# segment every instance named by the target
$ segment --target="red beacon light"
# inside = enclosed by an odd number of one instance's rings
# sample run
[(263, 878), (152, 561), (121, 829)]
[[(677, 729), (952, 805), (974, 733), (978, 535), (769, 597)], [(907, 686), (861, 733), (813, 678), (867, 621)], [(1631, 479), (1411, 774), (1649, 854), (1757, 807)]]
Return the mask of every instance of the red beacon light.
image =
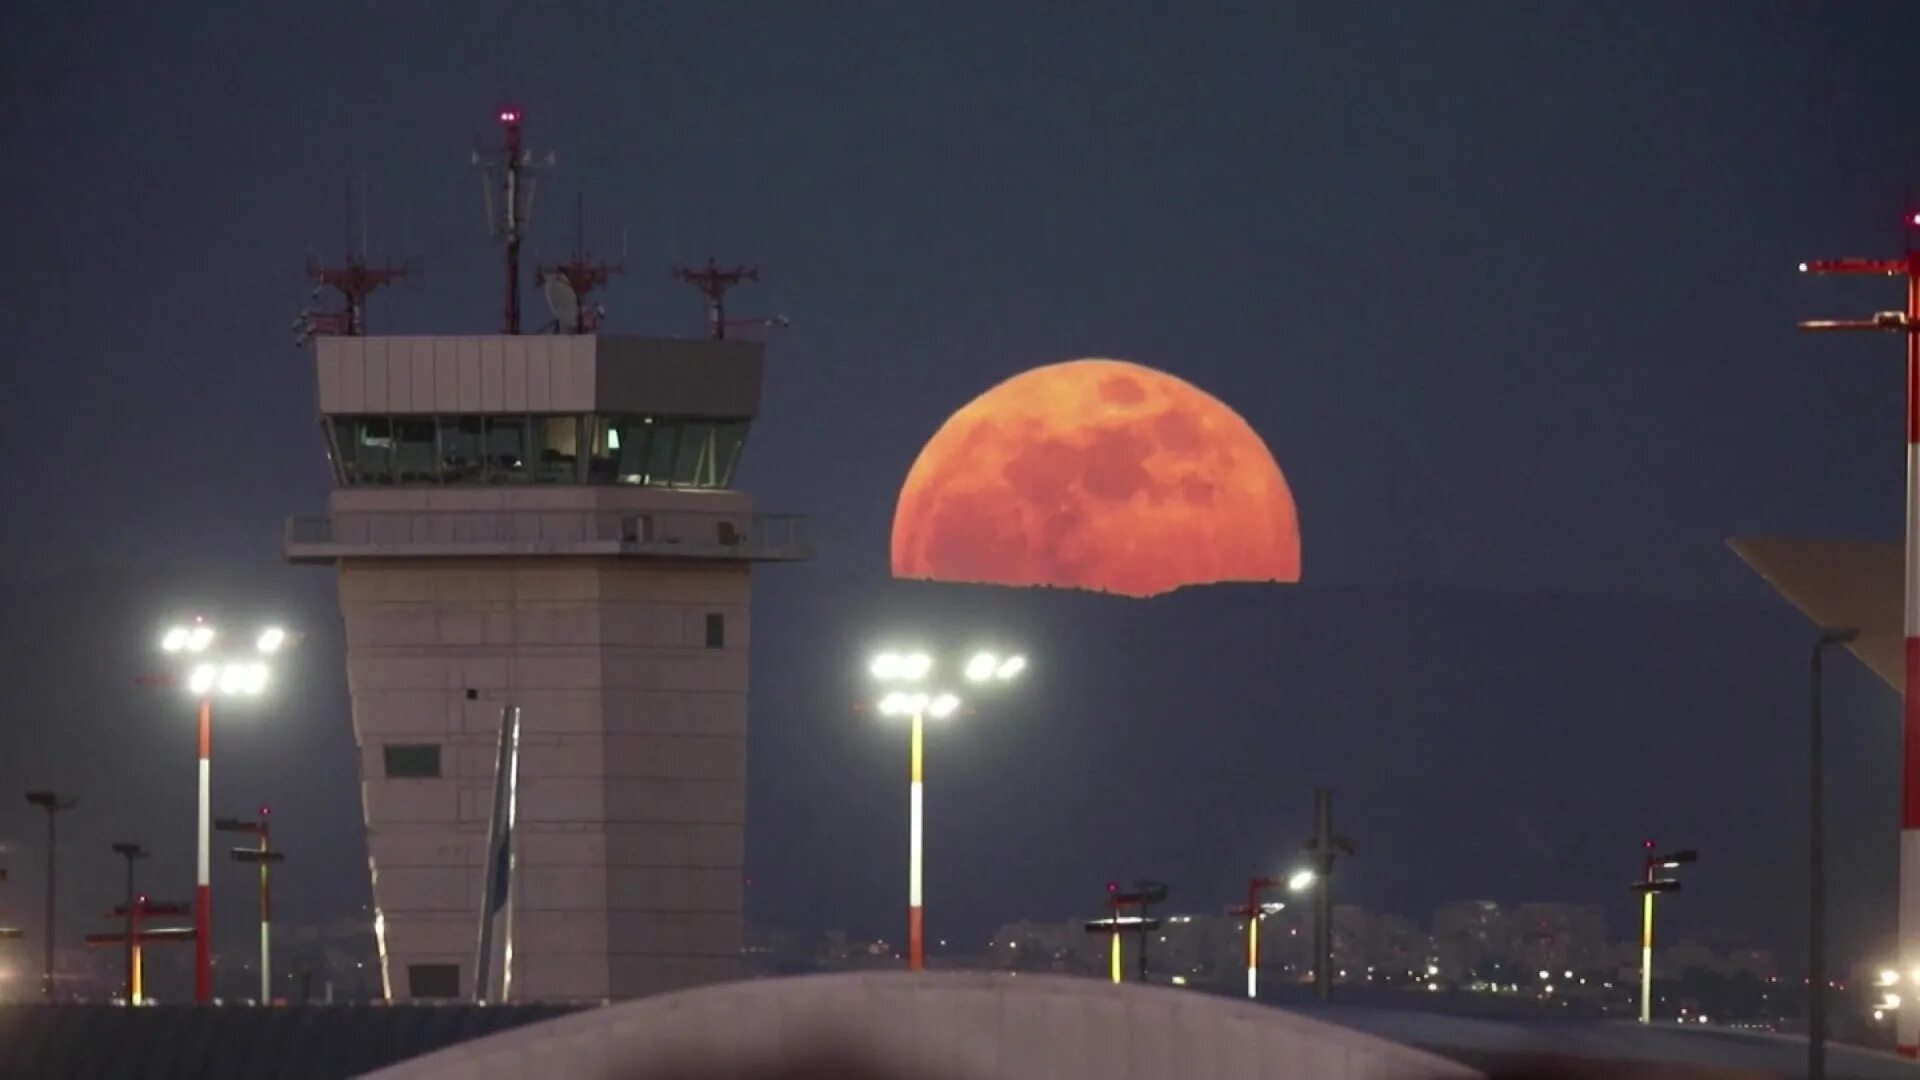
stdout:
[(499, 114), (499, 121), (504, 124), (517, 124), (520, 120), (520, 112), (516, 109), (503, 109)]

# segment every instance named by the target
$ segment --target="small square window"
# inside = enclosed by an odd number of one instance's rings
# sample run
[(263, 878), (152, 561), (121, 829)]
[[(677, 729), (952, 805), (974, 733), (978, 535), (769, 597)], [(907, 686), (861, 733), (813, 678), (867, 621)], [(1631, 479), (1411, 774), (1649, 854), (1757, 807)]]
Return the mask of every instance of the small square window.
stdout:
[(708, 649), (720, 649), (725, 647), (725, 618), (723, 613), (710, 613), (706, 615), (705, 630), (705, 644)]
[(436, 744), (387, 744), (384, 748), (385, 775), (389, 778), (439, 778), (441, 774), (440, 746)]
[(408, 969), (408, 984), (409, 996), (413, 998), (435, 998), (450, 999), (459, 997), (459, 966), (455, 964), (409, 964)]

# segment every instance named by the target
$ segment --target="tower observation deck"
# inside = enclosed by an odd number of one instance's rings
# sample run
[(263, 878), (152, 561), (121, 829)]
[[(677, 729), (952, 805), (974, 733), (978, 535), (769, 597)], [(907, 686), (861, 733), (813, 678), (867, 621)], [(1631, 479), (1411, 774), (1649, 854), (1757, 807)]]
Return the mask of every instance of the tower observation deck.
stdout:
[(732, 482), (759, 404), (763, 347), (756, 342), (566, 335), (317, 337), (312, 345), (321, 427), (335, 482), (324, 515), (289, 520), (284, 551), (291, 562), (336, 566), (383, 977), (390, 1000), (471, 997), (502, 707), (518, 706), (521, 717), (509, 975), (513, 1001), (591, 1001), (638, 996), (736, 977), (741, 947), (751, 565), (805, 559), (812, 553), (803, 517), (762, 515)]

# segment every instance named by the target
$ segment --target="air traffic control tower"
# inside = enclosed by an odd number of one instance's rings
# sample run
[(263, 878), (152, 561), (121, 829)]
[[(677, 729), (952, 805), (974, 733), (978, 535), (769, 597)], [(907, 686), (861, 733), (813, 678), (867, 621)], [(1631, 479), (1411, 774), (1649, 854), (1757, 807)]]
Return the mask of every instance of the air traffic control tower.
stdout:
[(522, 716), (510, 974), (513, 1001), (588, 1001), (635, 997), (737, 977), (741, 944), (751, 566), (810, 556), (803, 518), (760, 515), (732, 482), (761, 393), (762, 345), (746, 341), (649, 339), (588, 333), (449, 337), (317, 336), (313, 348), (321, 426), (335, 481), (324, 516), (289, 521), (285, 553), (292, 562), (337, 566), (383, 978), (391, 1001), (471, 996), (502, 706), (519, 706)]

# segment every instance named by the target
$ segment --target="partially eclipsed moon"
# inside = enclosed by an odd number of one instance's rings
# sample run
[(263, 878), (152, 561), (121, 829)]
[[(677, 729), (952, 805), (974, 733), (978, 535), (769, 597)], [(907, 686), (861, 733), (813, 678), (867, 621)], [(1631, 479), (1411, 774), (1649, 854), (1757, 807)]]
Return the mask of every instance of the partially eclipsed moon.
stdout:
[(1288, 484), (1264, 442), (1233, 409), (1181, 379), (1137, 364), (1109, 359), (1083, 359), (1032, 369), (991, 388), (953, 414), (920, 452), (902, 488), (893, 522), (890, 563), (897, 577), (1008, 585), (1069, 587), (1147, 597), (1189, 585), (1235, 581), (1298, 582), (1301, 556), (1297, 512)]

